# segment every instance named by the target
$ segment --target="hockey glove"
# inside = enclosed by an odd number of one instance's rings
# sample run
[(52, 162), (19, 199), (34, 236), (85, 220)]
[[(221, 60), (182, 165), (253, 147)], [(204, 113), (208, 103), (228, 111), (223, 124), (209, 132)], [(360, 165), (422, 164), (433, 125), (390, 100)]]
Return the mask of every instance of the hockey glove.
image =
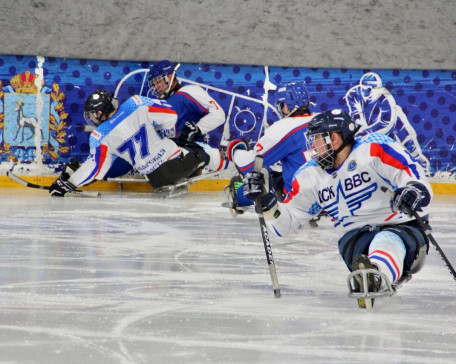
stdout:
[(412, 213), (412, 211), (422, 211), (422, 207), (427, 206), (430, 202), (430, 195), (428, 191), (425, 186), (419, 183), (414, 183), (408, 185), (404, 187), (399, 188), (394, 191), (394, 198), (393, 196), (390, 202), (393, 211), (401, 211), (410, 216)]
[(247, 142), (248, 141), (237, 139), (230, 142), (229, 142), (228, 146), (222, 147), (221, 148), (221, 153), (222, 157), (224, 160), (228, 160), (231, 162), (233, 161), (234, 151), (238, 149), (241, 150), (249, 150), (249, 146)]
[(199, 128), (195, 123), (191, 121), (187, 121), (179, 134), (178, 138), (180, 143), (183, 144), (191, 142), (200, 137), (202, 137), (202, 134)]
[(259, 173), (255, 171), (253, 171), (246, 174), (243, 181), (244, 183), (244, 187), (243, 191), (244, 197), (250, 200), (254, 200), (261, 196), (262, 211), (265, 212), (271, 209), (277, 205), (277, 197), (273, 191), (263, 192), (265, 189), (265, 183), (263, 174)]
[(72, 183), (68, 181), (69, 177), (68, 173), (62, 173), (62, 174), (50, 187), (49, 192), (51, 196), (63, 197), (66, 193), (70, 192), (76, 189), (76, 187)]

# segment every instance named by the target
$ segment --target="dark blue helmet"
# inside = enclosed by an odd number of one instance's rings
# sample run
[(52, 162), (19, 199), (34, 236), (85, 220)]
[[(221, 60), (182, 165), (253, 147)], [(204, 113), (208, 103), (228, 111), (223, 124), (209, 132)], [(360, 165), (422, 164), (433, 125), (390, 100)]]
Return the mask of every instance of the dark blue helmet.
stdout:
[[(179, 63), (170, 62), (169, 60), (161, 60), (153, 65), (149, 70), (148, 83), (149, 89), (152, 94), (156, 97), (161, 99), (165, 99), (169, 96), (176, 72), (180, 65)], [(168, 75), (172, 75), (171, 80), (169, 80)]]
[[(315, 159), (318, 164), (324, 169), (333, 169), (336, 154), (340, 152), (346, 145), (353, 144), (355, 135), (359, 128), (354, 122), (348, 113), (340, 109), (333, 109), (318, 114), (308, 123), (307, 134), (307, 148), (309, 152), (306, 156), (307, 159)], [(343, 144), (336, 150), (334, 150), (331, 141), (331, 132), (336, 132), (342, 134)]]
[(356, 125), (348, 113), (340, 109), (333, 109), (317, 114), (308, 124), (307, 135), (310, 136), (315, 134), (319, 134), (325, 132), (331, 133), (332, 132), (337, 132), (341, 133), (343, 140), (348, 143), (352, 143), (357, 129)]
[(287, 116), (283, 114), (282, 108), (285, 103), (290, 111), (289, 115), (294, 112), (298, 109), (303, 107), (308, 108), (309, 104), (309, 94), (307, 88), (303, 82), (291, 82), (278, 86), (276, 93), (275, 102), (275, 106), (277, 110), (278, 110), (282, 117)]

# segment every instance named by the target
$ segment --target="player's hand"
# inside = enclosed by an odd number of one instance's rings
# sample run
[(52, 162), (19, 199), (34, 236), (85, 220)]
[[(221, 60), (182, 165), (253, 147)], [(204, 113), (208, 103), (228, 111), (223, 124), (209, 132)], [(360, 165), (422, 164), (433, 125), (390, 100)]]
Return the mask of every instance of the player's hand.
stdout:
[(202, 134), (199, 128), (195, 123), (191, 121), (187, 121), (179, 134), (178, 138), (180, 143), (184, 144), (187, 143), (192, 142), (197, 138), (201, 136), (202, 136)]
[(422, 206), (427, 206), (430, 201), (430, 196), (427, 190), (423, 185), (419, 184), (412, 184), (405, 187), (399, 188), (394, 191), (394, 195), (390, 201), (391, 207), (393, 211), (401, 211), (410, 216), (413, 211), (422, 211)]
[(72, 191), (76, 189), (76, 186), (75, 186), (70, 182), (68, 180), (69, 177), (67, 173), (62, 173), (62, 174), (50, 187), (49, 192), (51, 196), (62, 197), (67, 193)]
[(259, 173), (255, 171), (246, 173), (243, 180), (244, 186), (243, 192), (244, 197), (250, 200), (254, 200), (263, 194), (264, 187), (265, 183), (263, 174)]

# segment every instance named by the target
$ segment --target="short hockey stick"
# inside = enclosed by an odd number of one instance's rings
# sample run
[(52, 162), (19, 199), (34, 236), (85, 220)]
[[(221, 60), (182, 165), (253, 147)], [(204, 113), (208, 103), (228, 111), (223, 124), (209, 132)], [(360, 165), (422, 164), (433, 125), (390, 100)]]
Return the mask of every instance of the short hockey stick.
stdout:
[[(420, 217), (416, 211), (412, 211), (411, 214), (417, 221), (420, 226), (423, 230), (425, 234), (434, 246), (443, 261), (444, 261), (454, 280), (456, 280), (456, 272), (455, 270), (447, 258), (443, 251), (434, 238), (431, 233), (428, 225), (424, 223), (423, 219)], [(382, 191), (392, 197), (394, 196), (394, 192), (383, 186), (381, 188)]]
[[(7, 176), (14, 181), (26, 187), (39, 189), (48, 190), (51, 188), (49, 186), (45, 186), (39, 185), (32, 183), (26, 181), (17, 176), (13, 173), (9, 171), (7, 171)], [(82, 196), (95, 197), (101, 197), (101, 193), (97, 192), (90, 191), (75, 190), (70, 192), (72, 193), (70, 194), (77, 194)]]
[[(270, 242), (267, 228), (262, 210), (261, 196), (256, 198), (255, 203), (258, 216), (263, 241), (267, 260), (272, 282), (274, 294), (276, 298), (280, 298), (281, 296), (277, 275)], [(260, 174), (263, 166), (263, 157), (256, 155), (254, 163), (254, 170)]]

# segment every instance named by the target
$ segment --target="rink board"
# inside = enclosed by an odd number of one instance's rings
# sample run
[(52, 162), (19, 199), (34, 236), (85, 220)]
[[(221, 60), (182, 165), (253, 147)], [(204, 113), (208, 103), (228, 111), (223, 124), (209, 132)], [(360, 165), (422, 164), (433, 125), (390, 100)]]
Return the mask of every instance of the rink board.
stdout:
[[(363, 133), (381, 132), (401, 142), (424, 167), (432, 183), (455, 183), (456, 145), (456, 70), (368, 69), (341, 69), (244, 65), (202, 64), (182, 63), (177, 74), (183, 84), (200, 85), (219, 103), (226, 113), (226, 127), (221, 126), (208, 135), (207, 142), (217, 148), (223, 139), (245, 138), (253, 145), (269, 126), (280, 119), (274, 104), (275, 88), (286, 82), (304, 82), (309, 92), (312, 112), (319, 112), (335, 108), (343, 108), (363, 126)], [(148, 95), (147, 80), (149, 67), (155, 62), (137, 62), (59, 58), (30, 56), (0, 56), (0, 176), (12, 170), (20, 175), (35, 176), (57, 176), (72, 157), (84, 162), (90, 150), (88, 133), (82, 116), (84, 102), (89, 94), (100, 86), (115, 94), (121, 103), (134, 94)], [(23, 127), (22, 116), (28, 118), (27, 127)], [(41, 129), (41, 139), (35, 132)]]

